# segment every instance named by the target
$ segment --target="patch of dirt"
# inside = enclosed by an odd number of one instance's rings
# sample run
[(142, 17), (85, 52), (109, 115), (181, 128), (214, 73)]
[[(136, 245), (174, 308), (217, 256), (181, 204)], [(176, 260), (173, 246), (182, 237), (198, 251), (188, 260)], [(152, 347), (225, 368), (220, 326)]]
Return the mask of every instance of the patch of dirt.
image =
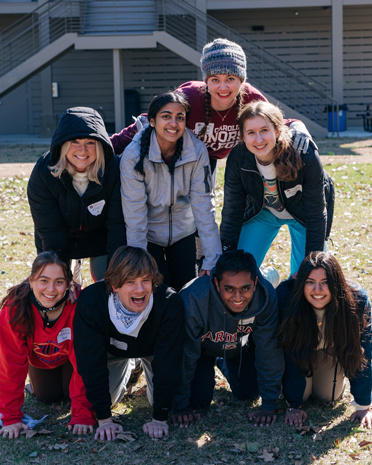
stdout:
[(344, 138), (337, 138), (315, 139), (315, 141), (318, 146), (323, 164), (340, 163), (350, 164), (351, 163), (372, 163), (372, 136), (368, 139)]
[[(372, 137), (368, 139), (346, 138), (336, 138), (314, 139), (318, 146), (323, 164), (340, 163), (344, 163), (348, 164), (355, 163), (372, 163)], [(15, 177), (13, 176), (29, 177), (36, 161), (50, 147), (47, 145), (39, 145), (32, 144), (28, 145), (0, 145), (0, 177)], [(223, 166), (226, 160), (221, 160), (218, 166)]]
[(29, 177), (35, 163), (39, 157), (49, 149), (49, 145), (40, 145), (31, 144), (27, 145), (0, 145), (0, 178), (17, 176), (24, 177)]

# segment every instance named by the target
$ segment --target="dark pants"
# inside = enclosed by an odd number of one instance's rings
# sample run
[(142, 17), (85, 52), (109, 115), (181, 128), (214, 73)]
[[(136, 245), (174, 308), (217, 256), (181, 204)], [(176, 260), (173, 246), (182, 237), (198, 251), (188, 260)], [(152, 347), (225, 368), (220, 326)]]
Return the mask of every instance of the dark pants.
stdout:
[(192, 234), (168, 247), (163, 247), (152, 243), (148, 243), (148, 251), (154, 258), (158, 266), (160, 272), (163, 276), (165, 285), (173, 287), (177, 292), (188, 282), (197, 276), (196, 267), (196, 257), (195, 234)]
[(257, 378), (257, 372), (255, 366), (255, 349), (252, 342), (248, 349), (243, 350), (242, 354), (229, 359), (218, 358), (211, 356), (202, 354), (198, 361), (194, 379), (191, 386), (190, 406), (193, 408), (204, 408), (209, 406), (213, 398), (215, 383), (215, 373), (214, 368), (216, 364), (227, 380), (234, 395), (240, 400), (253, 400), (259, 397)]
[(28, 372), (32, 389), (35, 396), (39, 401), (47, 403), (58, 401), (64, 399), (69, 399), (69, 386), (73, 370), (72, 364), (68, 361), (57, 368), (50, 369), (36, 368), (29, 364), (29, 370)]

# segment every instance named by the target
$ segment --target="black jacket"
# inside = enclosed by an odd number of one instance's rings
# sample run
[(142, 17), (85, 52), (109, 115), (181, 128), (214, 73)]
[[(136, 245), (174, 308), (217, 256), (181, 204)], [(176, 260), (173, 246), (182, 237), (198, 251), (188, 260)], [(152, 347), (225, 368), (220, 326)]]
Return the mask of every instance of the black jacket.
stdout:
[[(35, 242), (38, 253), (54, 249), (66, 258), (82, 258), (99, 256), (108, 254), (109, 258), (118, 247), (125, 244), (125, 228), (121, 204), (120, 185), (119, 158), (114, 155), (112, 146), (101, 117), (94, 109), (83, 107), (70, 108), (63, 114), (52, 139), (50, 151), (44, 154), (37, 162), (32, 172), (28, 185), (27, 193), (35, 228)], [(85, 193), (81, 197), (73, 186), (71, 176), (65, 169), (60, 179), (55, 177), (51, 174), (50, 167), (59, 161), (61, 147), (64, 142), (78, 138), (90, 138), (100, 141), (104, 149), (105, 163), (105, 170), (103, 175), (99, 176), (100, 184), (90, 181)], [(101, 214), (94, 215), (87, 208), (99, 202), (105, 202)]]
[[(308, 152), (302, 156), (302, 166), (295, 180), (288, 182), (278, 180), (279, 193), (286, 209), (299, 223), (306, 227), (306, 255), (312, 251), (323, 250), (324, 240), (328, 237), (331, 227), (333, 215), (334, 199), (333, 179), (324, 170), (318, 154), (311, 145)], [(243, 144), (239, 144), (232, 150), (227, 161), (225, 174), (224, 201), (220, 231), (223, 249), (236, 248), (238, 243), (242, 225), (260, 213), (264, 205), (264, 183), (256, 165), (255, 157)]]
[[(111, 403), (107, 365), (107, 353), (124, 358), (140, 358), (154, 356), (152, 363), (154, 392), (153, 418), (162, 421), (166, 420), (171, 407), (174, 393), (181, 374), (182, 356), (184, 333), (184, 314), (182, 300), (175, 291), (163, 285), (159, 286), (154, 293), (154, 303), (148, 318), (141, 328), (136, 338), (120, 333), (111, 321), (108, 308), (108, 297), (105, 282), (101, 281), (94, 284), (83, 290), (78, 299), (74, 320), (74, 345), (78, 370), (86, 388), (86, 396), (100, 420), (111, 416)], [(126, 347), (125, 350), (118, 347)]]

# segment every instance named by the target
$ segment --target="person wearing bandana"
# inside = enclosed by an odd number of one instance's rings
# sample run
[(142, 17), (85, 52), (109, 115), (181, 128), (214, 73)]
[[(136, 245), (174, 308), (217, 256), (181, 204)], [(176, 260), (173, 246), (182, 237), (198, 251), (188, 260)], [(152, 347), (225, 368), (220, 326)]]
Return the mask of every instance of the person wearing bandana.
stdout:
[(78, 300), (74, 324), (74, 343), (78, 373), (80, 374), (86, 390), (86, 396), (98, 421), (95, 439), (115, 439), (117, 433), (123, 431), (122, 426), (114, 422), (111, 415), (111, 407), (118, 403), (124, 396), (132, 373), (141, 361), (146, 378), (148, 399), (152, 407), (152, 419), (143, 426), (144, 432), (155, 439), (168, 435), (168, 426), (167, 422), (176, 386), (181, 374), (184, 325), (184, 314), (182, 300), (174, 290), (165, 286), (154, 259), (145, 249), (123, 245), (115, 252), (106, 271), (104, 280), (91, 285), (82, 291)]
[[(27, 430), (28, 426), (23, 422), (22, 406), (24, 399), (24, 388), (27, 375), (29, 375), (31, 389), (37, 399), (43, 402), (52, 402), (71, 398), (72, 418), (68, 428), (75, 433), (84, 434), (92, 430), (96, 420), (85, 406), (87, 402), (82, 383), (70, 383), (74, 362), (72, 325), (76, 304), (69, 301), (69, 286), (72, 280), (72, 274), (68, 264), (60, 259), (55, 252), (42, 252), (34, 261), (29, 277), (19, 284), (9, 289), (6, 295), (0, 303), (0, 412), (3, 426), (0, 430), (0, 436), (11, 438), (18, 438), (22, 429)], [(75, 380), (80, 376), (75, 373)]]

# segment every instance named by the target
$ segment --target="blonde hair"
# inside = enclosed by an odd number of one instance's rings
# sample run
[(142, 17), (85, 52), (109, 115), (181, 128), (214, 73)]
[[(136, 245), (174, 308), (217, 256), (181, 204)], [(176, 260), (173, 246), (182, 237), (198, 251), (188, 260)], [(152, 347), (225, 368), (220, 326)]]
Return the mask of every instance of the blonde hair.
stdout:
[[(61, 178), (63, 171), (66, 170), (72, 177), (76, 172), (74, 166), (69, 162), (66, 156), (71, 145), (72, 141), (70, 140), (63, 144), (60, 150), (60, 156), (58, 162), (54, 165), (49, 167), (51, 174), (55, 177)], [(105, 160), (103, 147), (101, 142), (95, 139), (91, 139), (96, 141), (96, 160), (92, 164), (87, 167), (88, 180), (100, 184), (98, 177), (104, 173), (105, 167)]]
[(274, 149), (274, 164), (276, 168), (278, 179), (284, 181), (291, 181), (295, 179), (302, 165), (302, 159), (292, 145), (289, 129), (284, 123), (283, 113), (279, 107), (268, 102), (264, 101), (253, 101), (244, 106), (238, 116), (238, 122), (242, 144), (244, 144), (244, 123), (248, 120), (258, 116), (263, 117), (267, 122), (271, 124), (278, 135), (276, 139), (276, 143)]

